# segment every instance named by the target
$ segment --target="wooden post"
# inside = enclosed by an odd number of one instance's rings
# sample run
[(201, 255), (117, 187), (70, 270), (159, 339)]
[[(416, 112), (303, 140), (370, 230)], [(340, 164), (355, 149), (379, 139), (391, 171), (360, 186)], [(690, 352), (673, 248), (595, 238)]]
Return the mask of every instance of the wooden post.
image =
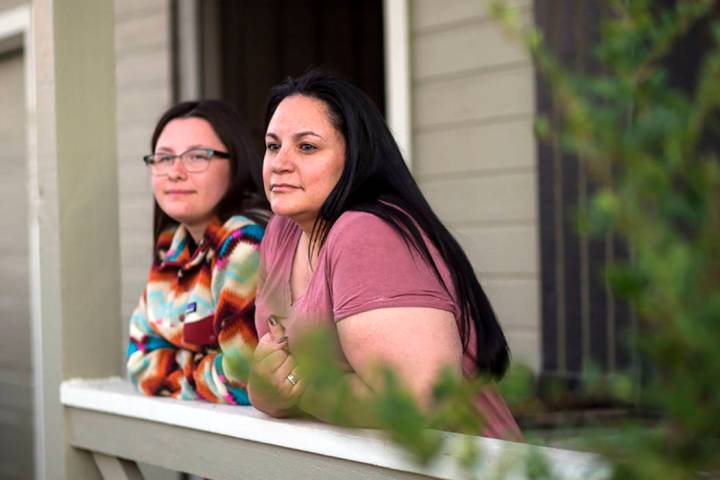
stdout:
[(93, 457), (97, 466), (101, 473), (104, 480), (143, 480), (143, 477), (135, 462), (130, 461), (111, 456), (105, 455), (97, 452), (93, 452)]
[(31, 167), (37, 171), (37, 183), (32, 187), (33, 221), (37, 227), (39, 295), (37, 327), (34, 332), (37, 413), (40, 417), (38, 478), (58, 479), (101, 478), (90, 454), (71, 448), (67, 440), (65, 414), (59, 399), (59, 384), (66, 378), (105, 376), (120, 373), (121, 344), (118, 209), (115, 110), (115, 82), (113, 2), (108, 0), (35, 0), (33, 4), (32, 34), (33, 42), (32, 62), (35, 68), (32, 90), (37, 109), (35, 118), (31, 118)]

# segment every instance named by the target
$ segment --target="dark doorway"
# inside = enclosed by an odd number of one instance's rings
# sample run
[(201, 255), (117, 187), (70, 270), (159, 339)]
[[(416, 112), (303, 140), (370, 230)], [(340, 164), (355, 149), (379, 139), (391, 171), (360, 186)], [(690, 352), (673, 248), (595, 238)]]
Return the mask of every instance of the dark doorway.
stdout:
[(372, 98), (383, 113), (385, 106), (383, 16), (383, 0), (219, 0), (210, 14), (216, 18), (203, 21), (204, 26), (217, 24), (216, 38), (219, 44), (219, 53), (215, 70), (220, 79), (218, 85), (221, 97), (235, 104), (245, 115), (253, 136), (260, 147), (263, 140), (264, 105), (271, 87), (290, 76), (298, 76), (312, 67), (327, 68), (354, 82)]

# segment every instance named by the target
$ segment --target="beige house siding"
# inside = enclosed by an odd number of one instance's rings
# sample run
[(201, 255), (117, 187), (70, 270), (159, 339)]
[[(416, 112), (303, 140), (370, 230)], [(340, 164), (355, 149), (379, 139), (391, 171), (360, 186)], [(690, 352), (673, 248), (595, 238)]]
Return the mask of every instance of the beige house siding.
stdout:
[(0, 0), (0, 12), (4, 13), (16, 7), (17, 7), (29, 4), (28, 0)]
[[(468, 0), (412, 0), (410, 5), (413, 106), (413, 169), (423, 190), (438, 214), (457, 236), (474, 265), (504, 327), (515, 357), (537, 369), (540, 365), (539, 276), (536, 151), (532, 128), (534, 105), (534, 74), (530, 60), (521, 47), (505, 37), (497, 24), (487, 14), (488, 1)], [(532, 1), (512, 1), (529, 20), (532, 14)]]
[(33, 397), (33, 376), (31, 346), (30, 284), (28, 174), (26, 155), (26, 122), (24, 52), (17, 49), (11, 53), (4, 51), (0, 53), (0, 113), (0, 168), (0, 204), (3, 208), (3, 232), (0, 236), (0, 322), (4, 332), (0, 339), (0, 446), (0, 479), (19, 479), (32, 477), (33, 471)]
[[(151, 258), (152, 246), (152, 192), (150, 188), (150, 178), (140, 158), (148, 152), (151, 134), (159, 117), (172, 103), (170, 5), (170, 0), (115, 0), (115, 36), (118, 144), (118, 165), (122, 298), (122, 310), (123, 354), (126, 350), (128, 322), (145, 284)], [(178, 478), (178, 474), (142, 463), (140, 467), (145, 478), (149, 480), (173, 480)]]
[(123, 0), (115, 2), (115, 24), (119, 190), (121, 250), (123, 332), (127, 332), (127, 323), (143, 289), (151, 258), (152, 236), (152, 196), (149, 177), (141, 161), (141, 157), (148, 152), (151, 133), (159, 116), (171, 104), (171, 60), (170, 11), (169, 0)]

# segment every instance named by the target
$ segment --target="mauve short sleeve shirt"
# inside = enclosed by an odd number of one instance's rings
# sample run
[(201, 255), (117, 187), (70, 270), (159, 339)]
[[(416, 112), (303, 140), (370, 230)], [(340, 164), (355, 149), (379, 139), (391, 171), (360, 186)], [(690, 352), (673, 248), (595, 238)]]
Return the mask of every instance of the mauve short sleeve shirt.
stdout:
[(275, 215), (268, 225), (261, 249), (260, 282), (257, 293), (255, 322), (259, 337), (268, 332), (267, 319), (274, 314), (284, 326), (291, 351), (293, 339), (301, 329), (316, 326), (331, 326), (349, 316), (374, 309), (393, 307), (424, 307), (441, 309), (452, 313), (457, 319), (460, 312), (452, 290), (452, 282), (445, 265), (432, 245), (428, 245), (445, 283), (440, 282), (433, 270), (414, 248), (409, 248), (401, 236), (387, 223), (378, 217), (369, 213), (352, 211), (343, 213), (332, 227), (320, 251), (317, 264), (305, 293), (291, 303), (290, 276), (296, 248), (302, 232), (292, 219)]
[[(374, 309), (394, 307), (429, 307), (451, 312), (458, 320), (460, 313), (448, 269), (435, 248), (426, 239), (426, 244), (440, 273), (442, 283), (431, 267), (414, 248), (409, 248), (400, 235), (388, 224), (372, 214), (361, 212), (346, 212), (336, 221), (320, 251), (317, 264), (305, 293), (291, 303), (290, 274), (301, 231), (293, 221), (286, 217), (276, 216), (269, 222), (261, 247), (261, 259), (257, 294), (255, 324), (260, 338), (268, 332), (268, 318), (274, 314), (284, 326), (291, 354), (294, 342), (303, 329), (315, 326), (331, 327), (331, 332), (336, 332), (335, 323), (355, 314)], [(503, 399), (493, 386), (489, 386), (477, 396), (476, 404), (486, 421), (482, 434), (489, 437), (519, 440), (522, 435)], [(475, 375), (475, 332), (472, 328), (468, 349), (463, 358), (463, 373), (469, 377)], [(353, 370), (339, 348), (340, 361), (348, 372)]]

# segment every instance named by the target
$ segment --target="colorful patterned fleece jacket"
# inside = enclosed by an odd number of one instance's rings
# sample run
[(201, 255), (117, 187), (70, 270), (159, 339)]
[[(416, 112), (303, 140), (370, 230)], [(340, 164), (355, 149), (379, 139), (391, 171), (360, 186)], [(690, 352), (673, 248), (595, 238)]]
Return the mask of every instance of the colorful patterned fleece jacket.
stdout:
[(142, 393), (185, 399), (204, 399), (215, 403), (249, 404), (244, 381), (249, 367), (246, 360), (257, 344), (257, 336), (254, 325), (254, 305), (259, 259), (259, 245), (265, 229), (243, 216), (233, 216), (224, 225), (217, 220), (210, 222), (200, 243), (196, 246), (187, 230), (181, 225), (165, 231), (159, 237), (148, 281), (139, 303), (130, 320), (127, 366), (129, 378)]

